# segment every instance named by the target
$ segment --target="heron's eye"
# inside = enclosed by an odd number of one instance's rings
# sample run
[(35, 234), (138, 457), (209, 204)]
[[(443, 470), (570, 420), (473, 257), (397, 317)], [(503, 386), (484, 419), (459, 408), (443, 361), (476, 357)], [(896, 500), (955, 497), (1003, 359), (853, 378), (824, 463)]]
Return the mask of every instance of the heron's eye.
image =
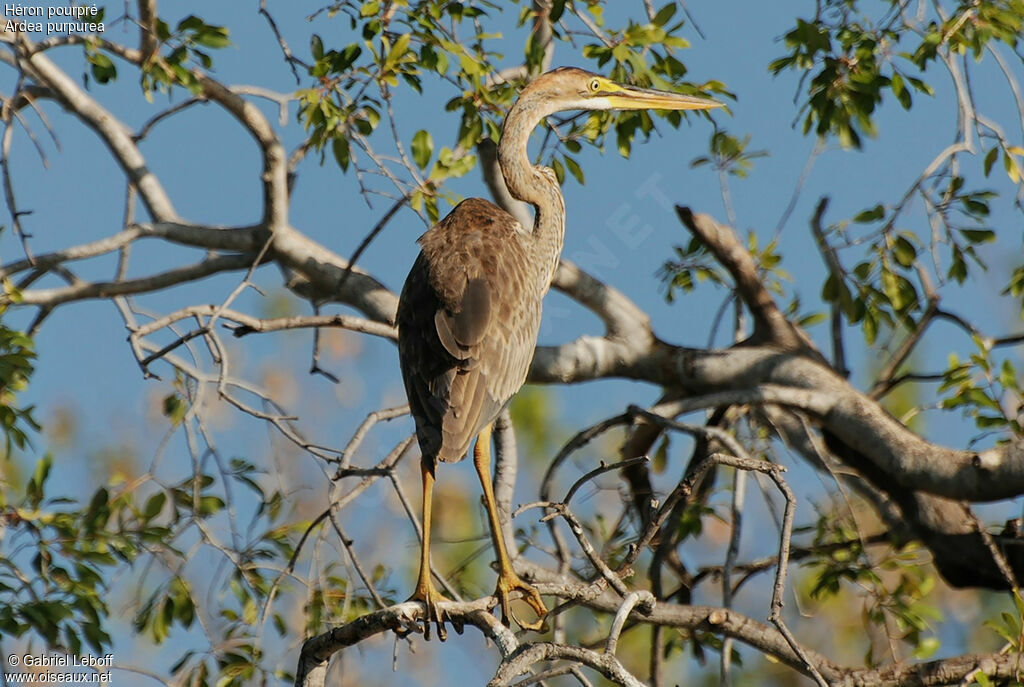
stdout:
[(589, 89), (593, 92), (597, 92), (600, 88), (600, 83), (598, 79), (592, 79), (589, 84)]

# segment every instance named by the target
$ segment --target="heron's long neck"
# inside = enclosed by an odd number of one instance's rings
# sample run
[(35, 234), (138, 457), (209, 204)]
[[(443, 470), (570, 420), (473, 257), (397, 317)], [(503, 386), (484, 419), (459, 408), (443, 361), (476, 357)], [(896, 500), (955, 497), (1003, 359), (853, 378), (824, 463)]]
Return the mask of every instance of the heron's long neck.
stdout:
[(528, 159), (527, 145), (530, 134), (542, 119), (552, 113), (542, 102), (520, 99), (513, 107), (505, 121), (498, 152), (501, 169), (508, 189), (515, 198), (531, 204), (535, 209), (535, 219), (532, 233), (533, 237), (534, 257), (545, 269), (542, 279), (541, 289), (546, 291), (556, 268), (563, 245), (565, 225), (565, 213), (564, 202), (552, 170), (532, 165)]

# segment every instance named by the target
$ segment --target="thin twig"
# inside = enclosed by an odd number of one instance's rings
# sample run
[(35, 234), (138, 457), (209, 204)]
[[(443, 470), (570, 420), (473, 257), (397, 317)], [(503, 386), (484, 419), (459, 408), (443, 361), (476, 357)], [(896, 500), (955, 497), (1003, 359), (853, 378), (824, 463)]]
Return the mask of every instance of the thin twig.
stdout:
[(544, 520), (549, 520), (557, 516), (564, 518), (580, 545), (584, 553), (600, 574), (618, 593), (624, 597), (629, 593), (619, 574), (612, 570), (602, 559), (589, 540), (582, 525), (564, 503), (548, 503), (543, 505), (553, 511), (544, 516)]
[(387, 605), (377, 591), (370, 577), (367, 575), (353, 549), (353, 540), (347, 535), (337, 519), (334, 509), (330, 509), (330, 521), (335, 531), (346, 550), (352, 563), (364, 585), (373, 598), (378, 608), (383, 609)]
[(301, 79), (295, 64), (301, 65), (304, 69), (310, 69), (309, 65), (294, 56), (279, 30), (275, 21), (272, 16), (266, 8), (266, 0), (260, 0), (260, 6), (258, 12), (265, 17), (292, 72), (297, 84), (301, 84)]
[(574, 495), (585, 483), (598, 476), (607, 472), (626, 468), (634, 465), (651, 462), (648, 456), (640, 456), (609, 464), (605, 464), (602, 460), (599, 467), (590, 471), (578, 479), (570, 488), (563, 499), (561, 503), (568, 505)]
[(409, 413), (409, 404), (401, 406), (372, 411), (366, 417), (353, 434), (351, 438), (342, 451), (339, 460), (339, 472), (348, 471), (353, 456), (360, 446), (368, 433), (377, 423), (401, 417)]
[(394, 216), (407, 202), (407, 197), (403, 196), (402, 198), (398, 199), (363, 239), (350, 258), (339, 280), (337, 288), (340, 291), (348, 279), (354, 266), (363, 253), (377, 236), (387, 225)]
[[(732, 576), (732, 571), (739, 554), (739, 547), (742, 530), (742, 521), (745, 496), (746, 472), (742, 470), (736, 470), (734, 474), (733, 491), (731, 505), (731, 532), (722, 574), (722, 604), (724, 608), (731, 608), (733, 599)], [(727, 637), (723, 641), (720, 658), (721, 676), (721, 683), (724, 687), (728, 687), (731, 683), (730, 668), (731, 670), (732, 639)]]

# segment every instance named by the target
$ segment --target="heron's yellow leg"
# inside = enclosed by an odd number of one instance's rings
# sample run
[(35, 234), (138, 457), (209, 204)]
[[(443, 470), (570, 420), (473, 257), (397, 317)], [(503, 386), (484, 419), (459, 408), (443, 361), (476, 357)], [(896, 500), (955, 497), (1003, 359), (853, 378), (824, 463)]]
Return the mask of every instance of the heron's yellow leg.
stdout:
[[(498, 516), (492, 483), (490, 450), (491, 436), (491, 426), (487, 425), (478, 435), (474, 449), (474, 462), (483, 490), (494, 547), (498, 558), (499, 576), (495, 594), (499, 600), (503, 616), (503, 621), (507, 626), (513, 618), (524, 629), (538, 631), (543, 628), (543, 620), (548, 611), (536, 589), (520, 579), (514, 570), (506, 549)], [(525, 623), (515, 616), (511, 609), (510, 594), (515, 591), (522, 593), (522, 599), (539, 615), (535, 623)]]
[(422, 542), (419, 574), (415, 590), (409, 601), (419, 601), (425, 604), (424, 633), (426, 639), (430, 639), (430, 626), (432, 622), (436, 624), (439, 639), (445, 642), (446, 636), (443, 613), (436, 604), (445, 599), (433, 584), (430, 568), (430, 541), (433, 485), (434, 485), (434, 461), (421, 460), (421, 469), (423, 488)]

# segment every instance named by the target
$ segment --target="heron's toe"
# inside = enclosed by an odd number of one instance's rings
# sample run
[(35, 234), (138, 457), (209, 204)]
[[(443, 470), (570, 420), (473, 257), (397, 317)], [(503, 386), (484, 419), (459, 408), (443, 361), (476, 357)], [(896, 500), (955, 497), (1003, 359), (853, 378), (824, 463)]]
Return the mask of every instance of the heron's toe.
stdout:
[[(548, 611), (537, 589), (514, 575), (508, 575), (499, 579), (495, 594), (498, 598), (502, 613), (502, 621), (507, 627), (512, 619), (523, 629), (540, 632), (545, 630), (544, 618)], [(519, 598), (529, 606), (537, 614), (537, 619), (532, 622), (522, 620), (513, 611), (511, 601), (513, 592), (519, 592)]]
[(444, 612), (440, 607), (439, 603), (446, 600), (432, 585), (420, 586), (407, 601), (420, 601), (424, 606), (423, 626), (424, 638), (429, 641), (431, 637), (431, 623), (437, 627), (437, 635), (440, 641), (444, 642), (448, 636), (445, 626), (446, 619)]

